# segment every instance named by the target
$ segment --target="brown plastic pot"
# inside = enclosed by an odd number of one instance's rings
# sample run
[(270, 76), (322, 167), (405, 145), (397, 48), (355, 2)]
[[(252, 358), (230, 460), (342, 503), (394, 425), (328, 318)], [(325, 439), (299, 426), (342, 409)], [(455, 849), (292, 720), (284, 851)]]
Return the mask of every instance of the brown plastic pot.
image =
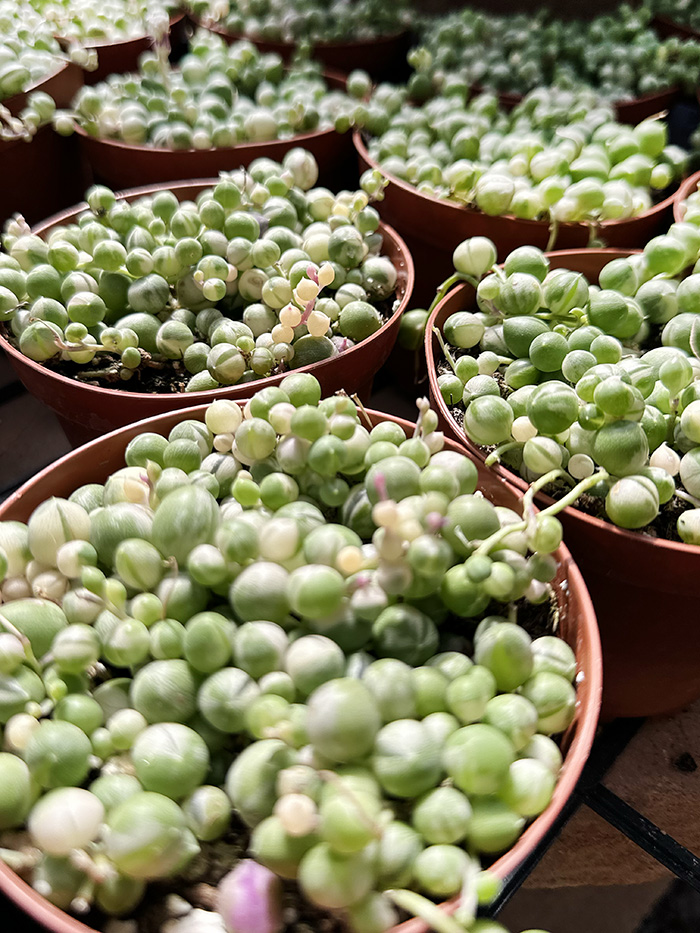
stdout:
[[(593, 607), (580, 573), (566, 547), (562, 546), (556, 553), (559, 569), (554, 584), (560, 611), (560, 633), (575, 651), (577, 660), (577, 714), (574, 722), (565, 735), (563, 744), (565, 756), (562, 770), (549, 807), (526, 830), (514, 846), (497, 860), (491, 869), (503, 879), (528, 857), (553, 825), (574, 790), (590, 752), (597, 726), (602, 690), (602, 668), (600, 642)], [(91, 482), (103, 482), (109, 474), (122, 466), (125, 449), (132, 438), (145, 431), (166, 433), (183, 418), (203, 419), (206, 405), (199, 406), (181, 411), (170, 412), (121, 429), (75, 450), (38, 474), (0, 506), (0, 521), (12, 520), (27, 521), (31, 513), (42, 501), (53, 495), (65, 497), (80, 485)], [(0, 860), (0, 890), (36, 921), (53, 933), (96, 933), (95, 930), (50, 904)], [(488, 499), (517, 510), (520, 501), (514, 490), (480, 466), (480, 487)], [(390, 420), (399, 424), (410, 438), (413, 432), (413, 424), (383, 413), (368, 411), (372, 424)], [(394, 928), (387, 933), (427, 933), (427, 928), (421, 920), (411, 920)], [(457, 899), (444, 906), (451, 913), (457, 906)], [(450, 449), (459, 449), (452, 441), (446, 441)]]
[[(163, 182), (214, 177), (220, 172), (246, 167), (255, 159), (265, 157), (278, 161), (292, 148), (302, 147), (313, 154), (319, 166), (321, 184), (338, 190), (356, 182), (356, 173), (353, 163), (353, 151), (350, 133), (342, 134), (331, 128), (300, 134), (290, 139), (241, 143), (233, 147), (222, 147), (205, 150), (177, 150), (144, 145), (129, 144), (121, 141), (90, 136), (82, 127), (76, 126), (81, 148), (97, 180), (116, 189)], [(330, 88), (345, 88), (345, 77), (327, 72), (324, 76)]]
[(673, 210), (673, 217), (676, 222), (683, 222), (682, 204), (689, 196), (695, 192), (700, 184), (700, 171), (686, 178), (680, 186), (674, 197)]
[(30, 141), (18, 140), (0, 141), (0, 177), (4, 180), (0, 185), (0, 227), (15, 213), (20, 213), (30, 224), (38, 222), (49, 212), (55, 212), (75, 203), (83, 195), (88, 183), (87, 167), (83, 163), (76, 139), (59, 137), (48, 125), (40, 128)]
[[(674, 712), (700, 697), (700, 658), (697, 652), (697, 608), (700, 603), (700, 548), (618, 528), (611, 523), (590, 516), (572, 507), (558, 514), (564, 528), (564, 538), (586, 581), (596, 610), (603, 647), (605, 685), (602, 714), (607, 721), (619, 716), (647, 716)], [(444, 402), (437, 385), (436, 361), (440, 358), (440, 348), (431, 328), (440, 327), (451, 313), (474, 307), (474, 290), (467, 284), (452, 291), (435, 309), (427, 325), (425, 345), (432, 402), (444, 431), (483, 463), (485, 452), (467, 439)], [(594, 283), (606, 262), (631, 255), (631, 251), (609, 250), (587, 250), (549, 253), (551, 266), (583, 272)], [(524, 493), (528, 483), (504, 466), (494, 466), (492, 472)], [(549, 496), (537, 495), (538, 504), (545, 506), (554, 502)]]
[[(139, 393), (88, 385), (56, 373), (24, 356), (0, 334), (0, 345), (8, 355), (13, 368), (28, 391), (55, 411), (71, 443), (76, 445), (143, 418), (211, 401), (215, 398), (245, 399), (259, 389), (279, 383), (285, 374), (276, 375), (245, 384), (192, 393)], [(388, 356), (397, 338), (400, 319), (410, 300), (414, 279), (413, 262), (406, 245), (391, 227), (381, 223), (379, 230), (384, 238), (384, 254), (390, 258), (398, 272), (397, 293), (398, 306), (391, 316), (375, 334), (334, 358), (300, 368), (294, 372), (312, 372), (321, 384), (324, 394), (331, 394), (341, 389), (368, 398), (375, 375)], [(181, 201), (192, 198), (204, 189), (216, 185), (216, 179), (202, 179), (197, 181), (127, 190), (117, 196), (128, 201), (165, 189), (172, 190)], [(46, 236), (55, 228), (74, 221), (88, 206), (84, 203), (42, 222), (32, 230), (36, 234)]]
[(640, 97), (627, 100), (622, 100), (615, 102), (616, 117), (619, 122), (631, 125), (636, 125), (646, 119), (661, 113), (669, 108), (680, 97), (680, 87), (674, 86), (658, 92), (654, 92)]
[[(411, 45), (411, 32), (406, 29), (398, 32), (370, 39), (329, 43), (323, 42), (313, 45), (312, 57), (322, 63), (324, 67), (346, 74), (356, 69), (361, 69), (369, 73), (376, 80), (396, 80), (396, 72), (408, 71), (406, 57)], [(221, 37), (229, 44), (244, 40), (252, 42), (261, 52), (278, 54), (284, 61), (288, 61), (294, 56), (297, 46), (293, 43), (264, 39), (227, 31), (223, 26), (197, 21), (196, 25)]]
[(685, 24), (677, 22), (665, 16), (656, 15), (652, 20), (651, 24), (661, 39), (662, 38), (677, 37), (683, 39), (700, 39), (700, 32)]
[[(149, 34), (116, 41), (79, 41), (85, 48), (96, 51), (98, 59), (97, 68), (93, 71), (84, 71), (84, 84), (93, 85), (105, 79), (112, 74), (121, 74), (137, 70), (138, 60), (141, 54), (151, 49), (153, 45), (153, 39)], [(170, 36), (171, 44), (176, 43), (181, 32), (185, 26), (185, 14), (182, 12), (170, 17)], [(72, 43), (64, 37), (56, 36), (57, 40), (64, 50), (68, 50)]]
[[(29, 223), (34, 223), (51, 213), (71, 205), (83, 195), (88, 182), (88, 174), (75, 139), (58, 137), (48, 125), (40, 128), (31, 140), (0, 140), (0, 227), (13, 213), (20, 212)], [(62, 61), (56, 71), (37, 82), (25, 91), (2, 102), (14, 116), (18, 115), (26, 105), (28, 95), (35, 91), (44, 91), (54, 97), (59, 106), (67, 106), (82, 85), (82, 72), (76, 65)]]
[(75, 95), (83, 85), (83, 72), (76, 64), (66, 61), (57, 62), (57, 66), (55, 71), (40, 79), (25, 90), (1, 102), (15, 117), (26, 106), (28, 97), (32, 92), (41, 91), (45, 92), (51, 96), (59, 108), (64, 108), (69, 106)]
[[(550, 237), (549, 222), (519, 219), (509, 215), (493, 217), (476, 210), (423, 194), (413, 186), (387, 173), (370, 155), (359, 131), (354, 131), (353, 140), (358, 154), (361, 172), (370, 169), (378, 170), (389, 182), (378, 208), (383, 219), (400, 230), (413, 254), (416, 263), (418, 286), (415, 297), (418, 302), (428, 305), (437, 285), (452, 273), (452, 251), (463, 239), (478, 235), (488, 237), (496, 244), (500, 262), (517, 246), (530, 245), (546, 250)], [(603, 222), (600, 226), (600, 235), (608, 247), (623, 248), (643, 247), (652, 237), (668, 228), (674, 197), (669, 196), (636, 218)], [(560, 224), (555, 246), (559, 250), (587, 248), (590, 237), (590, 227), (583, 223)]]

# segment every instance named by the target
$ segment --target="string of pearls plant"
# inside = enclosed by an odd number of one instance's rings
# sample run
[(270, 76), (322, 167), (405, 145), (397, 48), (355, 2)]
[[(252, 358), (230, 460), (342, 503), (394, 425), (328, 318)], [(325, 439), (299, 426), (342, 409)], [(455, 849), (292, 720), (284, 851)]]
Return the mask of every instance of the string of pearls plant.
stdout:
[(311, 153), (295, 148), (279, 163), (259, 158), (248, 168), (221, 177), (216, 186), (183, 203), (168, 189), (127, 204), (103, 186), (88, 191), (88, 208), (77, 222), (54, 229), (46, 241), (32, 234), (21, 220), (11, 222), (3, 240), (9, 255), (0, 256), (0, 317), (8, 322), (19, 349), (31, 359), (42, 363), (71, 362), (75, 378), (123, 383), (154, 368), (186, 377), (185, 391), (198, 391), (246, 382), (334, 357), (374, 334), (385, 321), (377, 306), (393, 297), (399, 274), (389, 258), (381, 255), (383, 243), (378, 214), (363, 191), (334, 193), (316, 185), (319, 170)]
[[(0, 854), (47, 898), (66, 910), (136, 917), (149, 883), (170, 878), (186, 894), (189, 865), (234, 827), (249, 837), (248, 854), (219, 885), (219, 927), (233, 933), (276, 933), (283, 928), (279, 879), (296, 879), (302, 895), (319, 908), (339, 913), (356, 933), (383, 933), (397, 921), (397, 908), (423, 916), (437, 931), (492, 933), (501, 925), (475, 918), (477, 907), (493, 899), (499, 884), (479, 867), (479, 857), (504, 851), (549, 803), (563, 759), (552, 736), (564, 731), (574, 719), (576, 662), (571, 647), (553, 634), (532, 639), (518, 621), (536, 606), (556, 625), (552, 585), (562, 528), (552, 513), (537, 514), (527, 493), (521, 516), (482, 497), (473, 461), (445, 447), (435, 414), (422, 399), (413, 432), (385, 418), (369, 422), (363, 409), (343, 394), (325, 399), (314, 376), (294, 373), (241, 406), (223, 399), (210, 404), (202, 420), (182, 420), (166, 436), (145, 432), (128, 443), (124, 466), (107, 479), (38, 505), (27, 522), (0, 522), (0, 712), (4, 750), (0, 755)], [(450, 918), (433, 903), (463, 892), (460, 910)]]
[(700, 459), (700, 359), (697, 328), (700, 276), (694, 269), (700, 250), (700, 233), (689, 201), (685, 222), (672, 225), (667, 234), (653, 238), (641, 254), (611, 261), (602, 269), (598, 285), (590, 284), (581, 273), (550, 267), (549, 258), (532, 246), (513, 250), (501, 268), (495, 266), (496, 247), (486, 238), (471, 238), (458, 246), (453, 256), (457, 273), (443, 284), (433, 306), (458, 281), (467, 281), (476, 289), (475, 304), (449, 316), (437, 333), (447, 365), (437, 379), (444, 402), (463, 413), (464, 432), (476, 445), (491, 448), (486, 464), (502, 461), (528, 479), (546, 485), (550, 480), (584, 481), (561, 501), (573, 502), (583, 490), (600, 501), (601, 514), (623, 528), (640, 529), (654, 522), (667, 503), (676, 508), (671, 529), (685, 543), (700, 544), (700, 485), (697, 478)]

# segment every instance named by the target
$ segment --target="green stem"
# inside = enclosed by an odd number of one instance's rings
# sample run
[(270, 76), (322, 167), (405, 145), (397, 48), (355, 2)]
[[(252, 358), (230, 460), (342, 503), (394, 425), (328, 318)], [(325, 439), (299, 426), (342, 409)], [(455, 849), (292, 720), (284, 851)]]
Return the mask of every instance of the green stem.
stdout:
[(372, 430), (373, 424), (371, 419), (362, 401), (357, 393), (355, 393), (350, 397), (355, 403), (358, 407), (367, 424), (370, 431)]
[(109, 878), (115, 876), (115, 870), (107, 863), (100, 865), (83, 849), (73, 849), (68, 856), (68, 861), (76, 868), (83, 873), (91, 880), (93, 884), (101, 884)]
[(485, 461), (485, 466), (490, 467), (500, 462), (502, 454), (512, 449), (521, 448), (524, 446), (523, 442), (513, 441), (499, 445), (494, 451), (488, 455)]
[(678, 419), (677, 410), (677, 399), (676, 401), (676, 405), (671, 404), (671, 411), (667, 427), (667, 431), (665, 440), (667, 444), (672, 445), (674, 440), (675, 427)]
[(700, 499), (697, 498), (688, 493), (684, 490), (677, 488), (675, 493), (677, 497), (682, 499), (693, 505), (696, 508), (700, 508)]
[(551, 483), (561, 478), (571, 481), (571, 477), (563, 470), (558, 468), (550, 471), (544, 474), (532, 483), (526, 492), (523, 497), (523, 512), (529, 511), (532, 507), (536, 493)]
[(559, 222), (553, 219), (550, 223), (550, 235), (544, 252), (548, 252), (553, 249), (557, 239), (559, 230)]
[[(568, 473), (560, 469), (556, 469), (544, 474), (531, 484), (522, 499), (523, 520), (503, 527), (481, 543), (474, 553), (478, 555), (487, 556), (504, 538), (515, 532), (526, 531), (530, 524), (530, 514), (536, 493), (559, 478), (571, 479)], [(573, 503), (583, 493), (601, 481), (608, 478), (608, 474), (602, 470), (578, 483), (567, 495), (539, 513), (537, 519), (549, 515), (555, 515)]]
[(533, 316), (544, 321), (554, 320), (557, 322), (555, 323), (578, 325), (581, 319), (580, 316), (573, 315), (568, 312), (564, 314), (559, 314), (549, 311), (551, 312), (538, 312)]
[(29, 638), (23, 633), (12, 623), (8, 620), (4, 614), (0, 613), (0, 626), (13, 635), (20, 641), (24, 649), (26, 663), (34, 670), (40, 674), (42, 669), (33, 652)]
[(596, 240), (598, 239), (600, 231), (600, 224), (596, 219), (585, 221), (589, 229), (589, 235), (588, 248), (593, 248), (596, 244)]
[(33, 854), (29, 852), (20, 851), (2, 847), (0, 850), (0, 861), (16, 872), (22, 872), (33, 868), (37, 865), (39, 858), (38, 854)]
[(565, 496), (555, 502), (540, 512), (540, 516), (556, 515), (561, 511), (571, 505), (584, 493), (589, 489), (594, 487), (600, 482), (608, 479), (609, 475), (605, 470), (600, 470), (590, 476), (582, 480)]
[(433, 902), (416, 892), (407, 890), (394, 890), (390, 889), (385, 892), (390, 899), (400, 908), (406, 911), (410, 914), (423, 920), (429, 928), (439, 933), (465, 933), (465, 928), (453, 917), (447, 914)]
[(447, 294), (453, 286), (461, 282), (468, 282), (472, 287), (477, 288), (478, 282), (474, 277), (456, 272), (442, 282), (437, 290), (434, 298), (428, 310), (429, 315), (439, 303)]
[(437, 339), (444, 355), (456, 376), (456, 363), (445, 342), (441, 331), (435, 326), (433, 326), (433, 332)]

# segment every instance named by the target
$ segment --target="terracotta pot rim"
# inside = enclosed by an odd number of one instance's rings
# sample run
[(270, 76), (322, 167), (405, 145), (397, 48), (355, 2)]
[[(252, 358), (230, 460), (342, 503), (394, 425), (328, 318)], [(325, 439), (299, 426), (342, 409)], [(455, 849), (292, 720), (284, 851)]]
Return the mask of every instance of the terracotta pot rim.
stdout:
[[(510, 214), (494, 216), (484, 214), (480, 211), (471, 211), (464, 207), (444, 199), (437, 198), (419, 191), (416, 187), (386, 171), (376, 160), (371, 157), (359, 129), (354, 129), (353, 134), (353, 143), (358, 154), (372, 169), (376, 170), (393, 185), (404, 193), (442, 207), (455, 218), (458, 214), (464, 217), (471, 216), (486, 216), (495, 221), (501, 220), (520, 225), (526, 230), (536, 230), (549, 229), (550, 225), (547, 220), (533, 220), (518, 218)], [(599, 230), (615, 229), (619, 226), (628, 225), (663, 212), (672, 206), (680, 188), (637, 216), (628, 218), (602, 221), (599, 225)], [(587, 224), (580, 222), (573, 223), (567, 222), (559, 225), (559, 229), (566, 230), (585, 228)]]
[(42, 90), (45, 85), (62, 73), (69, 70), (73, 64), (66, 60), (62, 60), (56, 57), (57, 67), (52, 71), (46, 73), (30, 85), (24, 90), (12, 96), (0, 101), (0, 106), (7, 107), (13, 114), (16, 108), (22, 109), (25, 106), (26, 98), (29, 94)]
[(679, 85), (675, 84), (661, 90), (652, 92), (635, 97), (627, 97), (619, 98), (612, 102), (612, 106), (616, 108), (621, 107), (651, 102), (658, 99), (662, 99), (679, 93), (681, 89)]
[(700, 37), (700, 32), (688, 24), (680, 22), (668, 16), (655, 14), (651, 22), (652, 28), (660, 26), (666, 29), (676, 31), (668, 33), (671, 35), (676, 35), (688, 38), (696, 38)]
[[(405, 36), (411, 32), (408, 26), (393, 32), (380, 35), (370, 39), (364, 39), (342, 40), (330, 42), (320, 42), (313, 44), (313, 50), (331, 51), (341, 48), (345, 49), (362, 48), (375, 45), (389, 43)], [(280, 49), (293, 51), (298, 44), (279, 39), (267, 39), (261, 36), (251, 37), (244, 33), (231, 32), (217, 23), (208, 23), (200, 18), (191, 17), (193, 24), (198, 27), (214, 33), (226, 39), (231, 39), (235, 41), (247, 41), (254, 44), (259, 41), (271, 45), (278, 45)]]
[[(107, 49), (119, 49), (127, 46), (133, 43), (140, 43), (146, 40), (153, 40), (152, 36), (146, 33), (133, 36), (129, 38), (117, 39), (111, 40), (107, 38), (99, 39), (95, 41), (90, 41), (78, 38), (73, 39), (64, 35), (58, 33), (53, 36), (64, 48), (68, 47), (74, 42), (87, 49), (99, 51)], [(173, 13), (169, 18), (170, 28), (182, 22), (186, 15), (184, 11)]]
[[(505, 853), (490, 867), (502, 879), (513, 871), (547, 834), (573, 792), (589, 755), (596, 732), (602, 697), (602, 649), (592, 601), (579, 570), (566, 546), (562, 545), (556, 553), (559, 563), (566, 571), (569, 588), (577, 590), (582, 610), (575, 620), (577, 639), (577, 660), (580, 652), (586, 659), (586, 671), (579, 671), (578, 684), (582, 675), (587, 681), (586, 704), (577, 702), (576, 718), (570, 729), (575, 728), (573, 739), (566, 750), (563, 765), (550, 804), (544, 812), (531, 823), (512, 848)], [(70, 452), (37, 474), (0, 505), (0, 521), (4, 520), (4, 515), (31, 487), (39, 485), (56, 469), (68, 466), (87, 452), (97, 453), (121, 434), (139, 429), (157, 431), (163, 422), (202, 417), (206, 406), (200, 405), (156, 415), (117, 429)], [(94, 929), (52, 905), (0, 861), (0, 889), (34, 919), (48, 927), (55, 933), (97, 933)], [(422, 921), (414, 919), (394, 927), (389, 933), (426, 933), (427, 929)], [(367, 413), (374, 419), (393, 421), (405, 429), (413, 427), (407, 420), (368, 408)], [(457, 898), (443, 905), (451, 913), (458, 904)], [(446, 437), (447, 446), (460, 447), (455, 440)], [(515, 490), (509, 483), (503, 483), (509, 493), (514, 494)]]
[[(640, 543), (653, 547), (690, 556), (695, 555), (700, 556), (700, 547), (670, 540), (642, 535), (635, 531), (621, 528), (569, 505), (561, 514), (599, 531), (604, 530), (618, 541), (623, 546), (631, 542)], [(470, 287), (467, 283), (463, 283), (450, 291), (439, 303), (430, 315), (426, 327), (424, 343), (430, 384), (434, 402), (444, 417), (448, 418), (458, 432), (459, 428), (442, 398), (437, 387), (437, 369), (432, 345), (433, 339), (432, 329), (446, 302)], [(503, 480), (523, 493), (528, 485), (516, 474), (499, 463), (490, 468)], [(616, 253), (625, 252), (632, 254), (642, 252), (638, 250), (578, 250), (574, 249), (551, 252), (547, 254), (561, 256), (586, 252), (593, 252), (597, 254), (608, 252)], [(536, 498), (540, 501), (551, 505), (555, 500), (541, 493)], [(470, 443), (465, 436), (464, 441), (456, 441), (466, 450), (471, 451)]]
[(681, 215), (681, 205), (687, 198), (691, 194), (695, 192), (700, 184), (700, 171), (698, 171), (688, 177), (681, 183), (674, 197), (673, 210), (674, 222), (683, 222), (683, 218)]
[[(4, 335), (0, 333), (0, 347), (19, 364), (27, 367), (44, 378), (73, 386), (79, 386), (82, 391), (94, 397), (98, 395), (124, 401), (130, 398), (141, 400), (156, 397), (186, 396), (191, 399), (193, 405), (227, 397), (229, 392), (234, 391), (239, 395), (244, 384), (220, 387), (197, 392), (165, 393), (129, 392), (119, 389), (83, 384), (77, 380), (55, 372), (28, 358), (12, 345)], [(411, 254), (402, 237), (388, 224), (380, 222), (379, 230), (403, 257), (406, 280), (403, 295), (397, 296), (398, 306), (374, 334), (335, 357), (290, 370), (290, 373), (302, 372), (316, 374), (320, 369), (331, 366), (339, 359), (356, 359), (360, 364), (363, 350), (372, 343), (382, 339), (385, 333), (397, 323), (410, 301), (415, 281), (415, 270)], [(133, 199), (165, 189), (177, 192), (185, 192), (190, 189), (214, 186), (219, 180), (208, 178), (132, 188), (116, 193), (118, 199)], [(81, 204), (58, 213), (32, 228), (32, 233), (39, 235), (63, 224), (88, 207), (87, 202)], [(250, 382), (252, 392), (278, 383), (287, 374), (279, 374)]]

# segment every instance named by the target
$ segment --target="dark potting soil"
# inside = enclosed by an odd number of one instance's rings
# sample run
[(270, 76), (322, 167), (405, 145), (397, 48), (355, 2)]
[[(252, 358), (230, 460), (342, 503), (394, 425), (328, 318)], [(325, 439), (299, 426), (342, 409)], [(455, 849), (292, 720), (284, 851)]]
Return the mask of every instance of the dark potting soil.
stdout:
[[(681, 542), (677, 529), (677, 520), (682, 513), (694, 507), (680, 497), (674, 496), (670, 501), (662, 505), (655, 520), (645, 527), (634, 530), (639, 534), (658, 539)], [(604, 499), (583, 493), (577, 501), (575, 508), (591, 516), (611, 524), (605, 512)], [(543, 488), (542, 493), (557, 501), (572, 490), (572, 485), (561, 479)], [(464, 432), (464, 408), (459, 405), (447, 405), (450, 415), (461, 431)], [(495, 373), (494, 378), (499, 387), (502, 397), (506, 398), (510, 393), (501, 373)], [(452, 372), (451, 366), (442, 358), (436, 365), (438, 375)], [(503, 460), (500, 465), (519, 479), (521, 475)], [(448, 345), (450, 352), (456, 359), (468, 352), (459, 350)], [(480, 447), (486, 456), (496, 448), (492, 447)]]
[[(234, 815), (230, 830), (224, 838), (215, 842), (202, 844), (202, 852), (193, 861), (182, 876), (165, 882), (149, 884), (146, 897), (133, 916), (138, 925), (139, 933), (162, 933), (163, 925), (171, 916), (168, 910), (168, 895), (176, 895), (190, 903), (192, 907), (212, 911), (216, 910), (216, 887), (223, 878), (246, 853), (249, 841), (249, 829)], [(340, 916), (316, 907), (305, 900), (294, 882), (284, 881), (283, 886), (283, 915), (285, 923), (285, 933), (347, 933), (347, 927)]]
[[(58, 359), (52, 359), (37, 364), (53, 372), (86, 385), (128, 392), (151, 394), (183, 393), (192, 375), (185, 367), (182, 361), (160, 360), (142, 350), (143, 363), (128, 380), (120, 378), (120, 354), (100, 352), (90, 364), (79, 364)], [(391, 317), (397, 297), (395, 293), (388, 298), (373, 303), (385, 324)], [(19, 343), (8, 323), (0, 323), (0, 332), (15, 349), (19, 350)], [(273, 376), (290, 371), (289, 365), (279, 364), (268, 375)], [(223, 386), (223, 388), (239, 388), (241, 382), (231, 386)], [(241, 319), (228, 316), (233, 320)], [(257, 379), (268, 378), (261, 376)]]

